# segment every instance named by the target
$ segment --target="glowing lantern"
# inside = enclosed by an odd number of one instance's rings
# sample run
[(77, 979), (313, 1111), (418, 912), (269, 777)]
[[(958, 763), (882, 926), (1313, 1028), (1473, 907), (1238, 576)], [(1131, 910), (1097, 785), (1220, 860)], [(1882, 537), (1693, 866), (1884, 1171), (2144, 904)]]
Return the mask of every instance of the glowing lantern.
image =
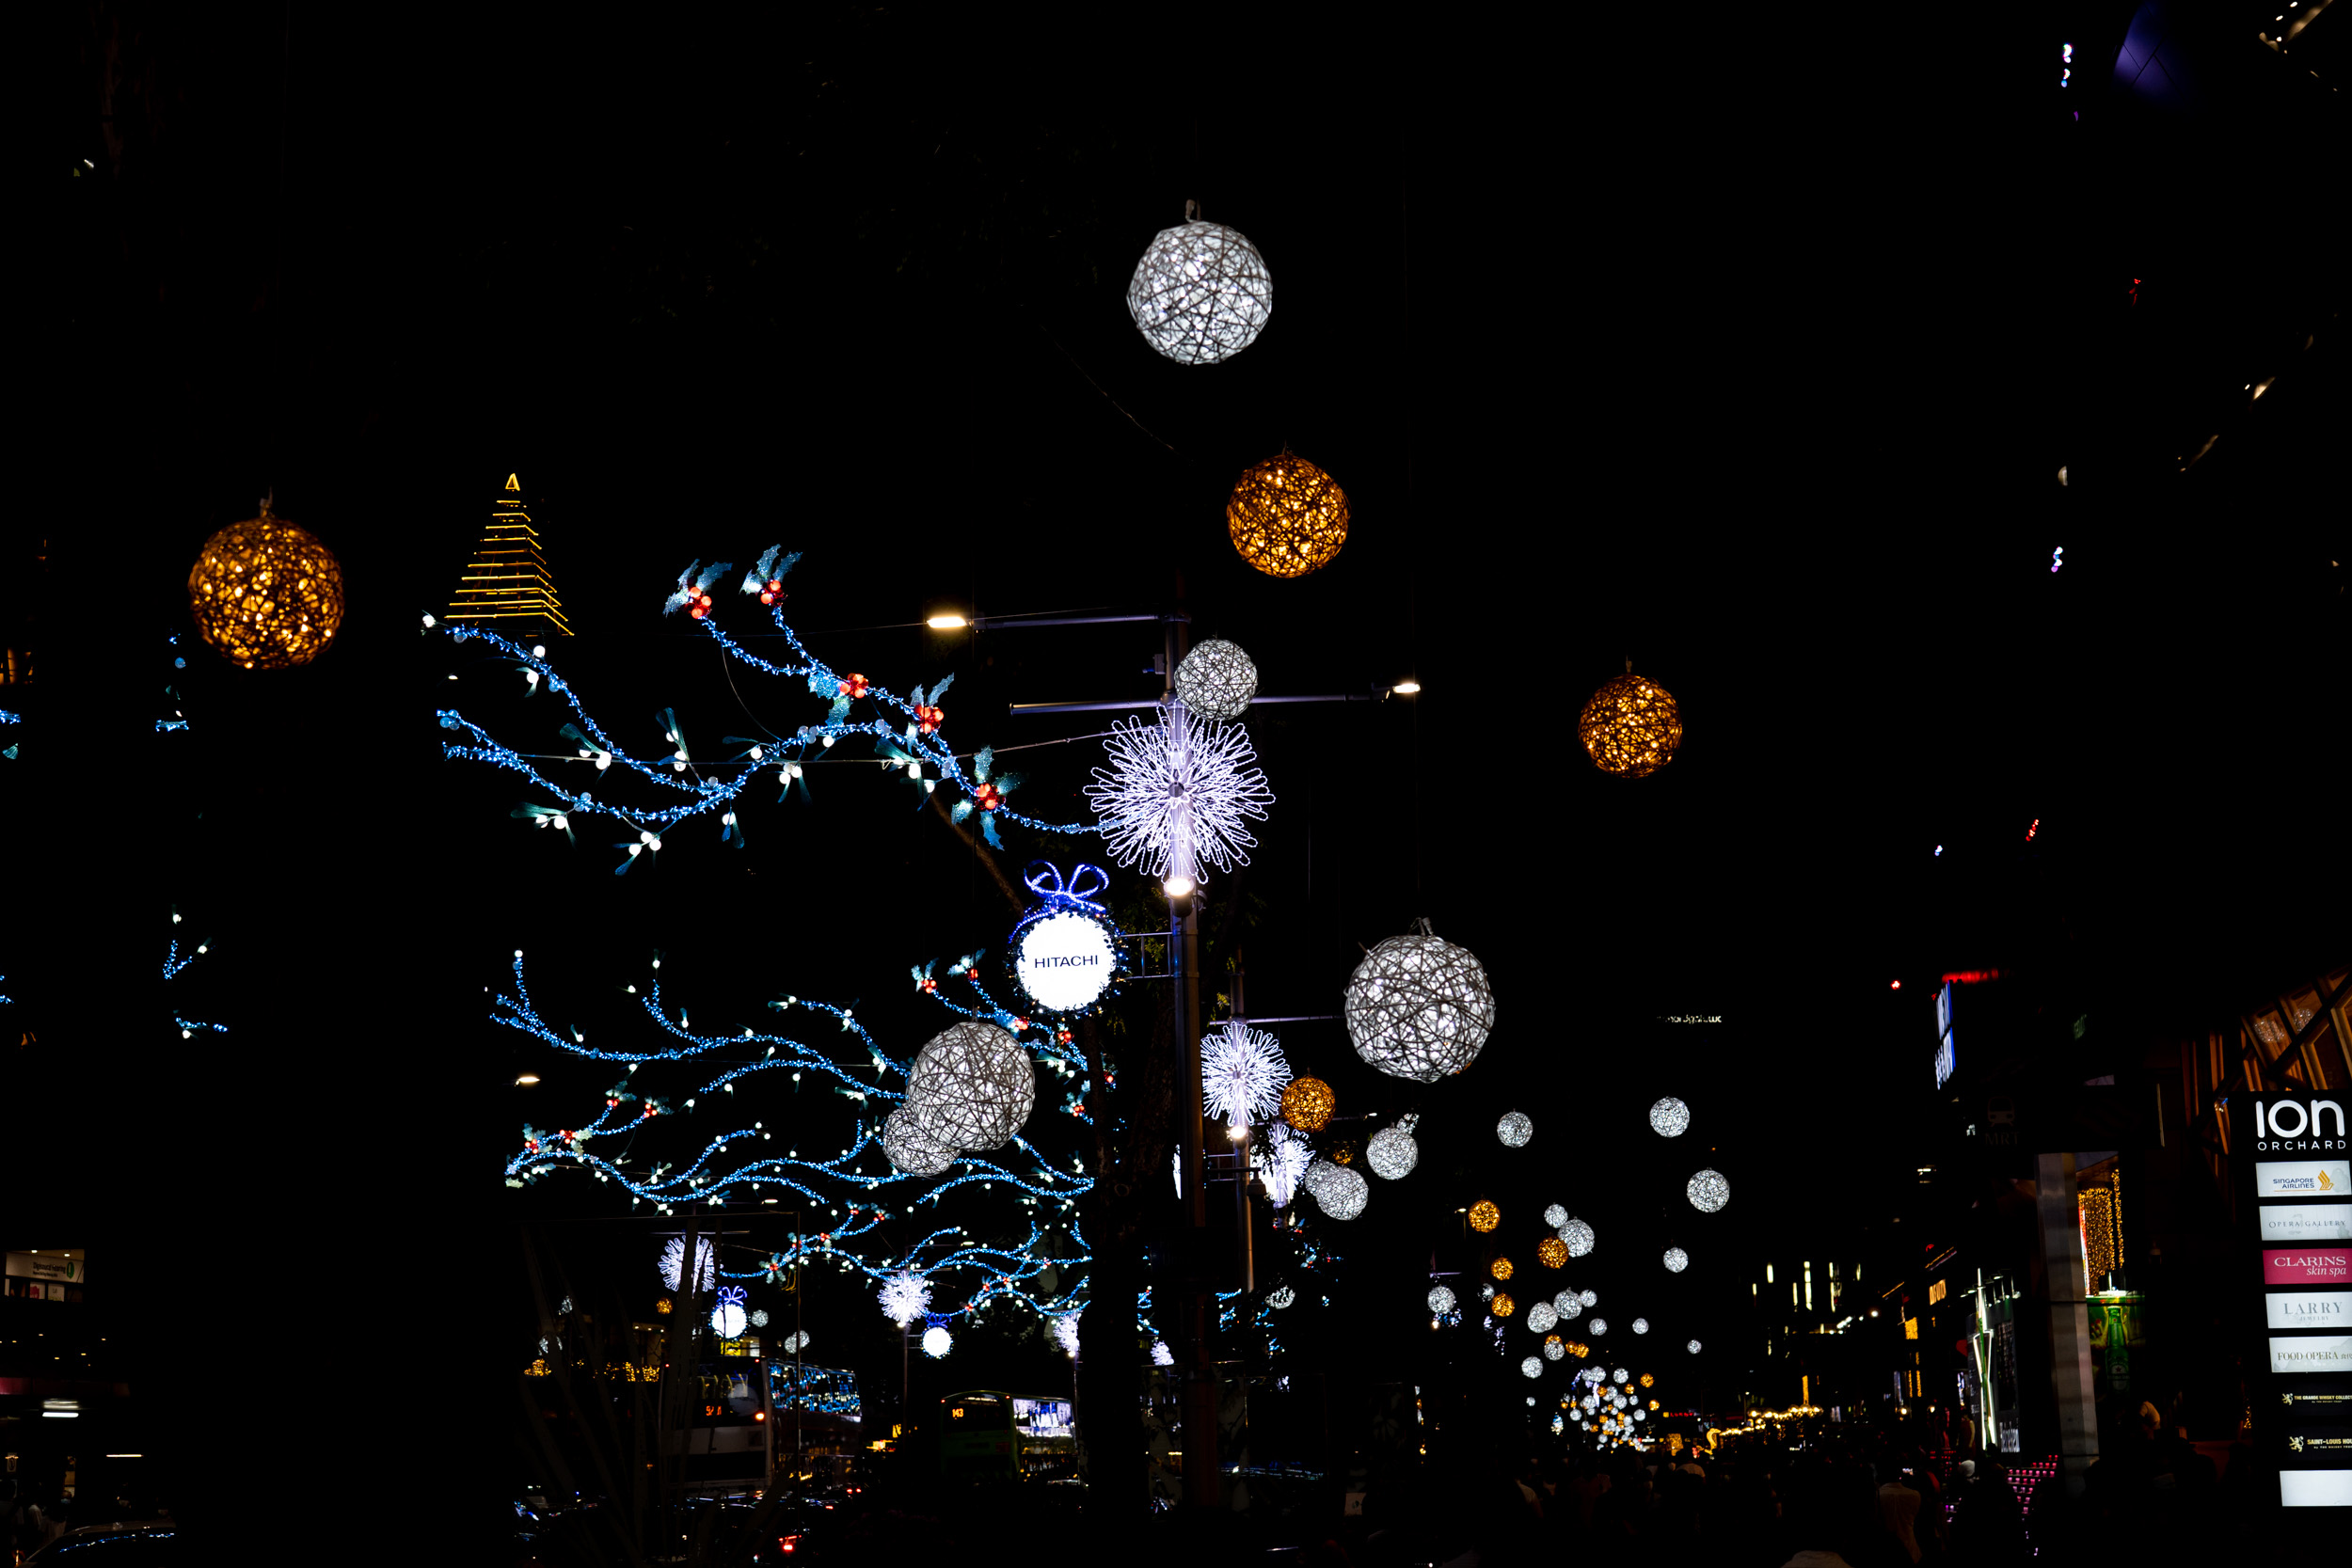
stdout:
[(1670, 761), (1683, 736), (1676, 700), (1661, 686), (1630, 673), (1629, 660), (1628, 673), (1606, 682), (1586, 704), (1579, 720), (1578, 736), (1600, 771), (1635, 779), (1657, 771)]
[(1324, 470), (1286, 451), (1246, 471), (1237, 482), (1226, 507), (1230, 536), (1243, 559), (1262, 572), (1285, 579), (1306, 576), (1335, 559), (1344, 542), (1350, 518), (1345, 494)]

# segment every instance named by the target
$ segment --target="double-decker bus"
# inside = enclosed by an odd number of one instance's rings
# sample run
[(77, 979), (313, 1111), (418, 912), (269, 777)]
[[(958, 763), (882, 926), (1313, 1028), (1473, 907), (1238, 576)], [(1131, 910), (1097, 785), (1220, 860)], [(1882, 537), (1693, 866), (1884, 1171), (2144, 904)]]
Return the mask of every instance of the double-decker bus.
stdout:
[(1074, 1473), (1075, 1449), (1070, 1401), (1014, 1395), (1003, 1390), (969, 1390), (949, 1395), (941, 1401), (938, 1446), (943, 1475), (958, 1480), (1009, 1480), (1028, 1476), (1050, 1479)]
[(670, 1452), (682, 1454), (682, 1481), (691, 1491), (705, 1492), (766, 1487), (772, 1479), (775, 1448), (773, 1409), (767, 1369), (755, 1358), (735, 1358), (698, 1366), (684, 1393), (691, 1404), (683, 1430), (669, 1431), (664, 1441)]

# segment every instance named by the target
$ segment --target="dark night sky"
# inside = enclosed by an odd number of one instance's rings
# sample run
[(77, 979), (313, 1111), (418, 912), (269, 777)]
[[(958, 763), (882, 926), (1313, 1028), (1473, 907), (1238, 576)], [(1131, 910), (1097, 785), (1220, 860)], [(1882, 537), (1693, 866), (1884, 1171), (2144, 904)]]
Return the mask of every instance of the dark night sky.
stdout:
[[(1772, 1224), (1858, 1224), (1912, 1155), (1931, 1042), (1927, 977), (2028, 949), (2160, 1033), (2342, 954), (2320, 845), (2344, 675), (2341, 511), (2319, 479), (2342, 356), (2327, 336), (2185, 481), (2132, 468), (2125, 392), (2177, 422), (2204, 413), (2126, 366), (2205, 365), (2238, 207), (2132, 220), (2156, 145), (2119, 112), (2070, 145), (2041, 85), (2044, 25), (1993, 17), (1963, 40), (1714, 29), (1663, 40), (1628, 19), (1542, 40), (1503, 28), (1177, 46), (1145, 32), (1072, 40), (853, 7), (628, 24), (516, 8), (405, 32), (375, 17), (104, 10), (134, 42), (109, 148), (93, 34), (60, 34), (44, 151), (61, 170), (37, 196), (56, 269), (40, 323), (54, 493), (28, 753), (26, 957), (3, 965), (56, 1053), (24, 1071), (43, 1126), (16, 1181), (159, 1309), (153, 1374), (188, 1431), (255, 1428), (191, 1370), (230, 1351), (447, 1367), (451, 1401), (501, 1401), (512, 1213), (493, 1164), (526, 1115), (478, 996), (515, 945), (554, 953), (583, 984), (664, 946), (722, 1013), (783, 991), (898, 998), (905, 964), (995, 940), (1005, 914), (945, 835), (854, 781), (798, 818), (761, 808), (745, 855), (691, 837), (653, 874), (612, 879), (598, 831), (575, 853), (506, 819), (508, 784), (437, 760), (435, 703), (501, 704), (414, 629), (445, 597), (501, 478), (519, 470), (580, 639), (571, 659), (605, 721), (643, 743), (667, 703), (698, 738), (742, 732), (712, 657), (655, 610), (685, 562), (800, 548), (793, 606), (807, 629), (908, 622), (935, 608), (1185, 607), (1256, 657), (1268, 691), (1337, 690), (1419, 673), (1420, 701), (1252, 718), (1278, 804), (1245, 888), (1266, 911), (1248, 954), (1253, 1012), (1327, 1011), (1358, 951), (1423, 914), (1486, 961), (1501, 1001), (1495, 1041), (1470, 1077), (1422, 1097), (1428, 1182), (1381, 1190), (1383, 1228), (1352, 1243), (1365, 1300), (1413, 1301), (1419, 1262), (1470, 1187), (1564, 1201), (1642, 1249), (1681, 1178), (1637, 1120), (1658, 1093), (1687, 1097), (1738, 1191), (1661, 1320), (1699, 1320)], [(194, 763), (144, 735), (195, 546), (268, 487), (346, 563), (351, 618), (326, 659), (267, 682), (193, 671)], [(959, 743), (1020, 744), (1083, 726), (1002, 717), (1001, 703), (1151, 692), (1149, 631), (949, 641), (908, 630), (837, 638), (825, 657), (903, 688), (955, 669)], [(1233, 363), (1186, 370), (1152, 355), (1122, 308), (1133, 260), (1190, 196), (1258, 244), (1277, 281), (1272, 325)], [(1234, 473), (1289, 443), (1347, 486), (1356, 526), (1334, 566), (1284, 584), (1235, 559), (1219, 515)], [(209, 1005), (243, 1033), (194, 1060), (119, 1007), (175, 901), (222, 935)], [(1681, 700), (1689, 741), (1668, 771), (1638, 784), (1597, 776), (1573, 742), (1576, 708), (1628, 657)], [(1359, 1067), (1330, 1025), (1285, 1036), (1360, 1111), (1417, 1102)], [(1499, 1164), (1486, 1128), (1513, 1105), (1535, 1115), (1549, 1187)], [(1033, 802), (1075, 803), (1090, 747), (1025, 753)], [(2185, 280), (2152, 325), (2120, 297), (2145, 253)], [(2258, 346), (2321, 319), (2299, 294), (2249, 308)], [(289, 1297), (341, 1304), (323, 1337), (284, 1327)], [(445, 1444), (421, 1406), (383, 1430)]]

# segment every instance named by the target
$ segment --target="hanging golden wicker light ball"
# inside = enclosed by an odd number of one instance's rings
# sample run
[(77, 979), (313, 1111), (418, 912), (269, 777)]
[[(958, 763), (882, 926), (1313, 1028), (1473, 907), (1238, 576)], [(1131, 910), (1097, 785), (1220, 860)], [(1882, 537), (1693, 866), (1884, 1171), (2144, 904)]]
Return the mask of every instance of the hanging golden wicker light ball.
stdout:
[(276, 515), (265, 499), (257, 517), (223, 527), (204, 544), (187, 579), (191, 611), (199, 634), (226, 657), (246, 669), (277, 669), (307, 664), (324, 652), (337, 632), (344, 610), (341, 569), (333, 554), (311, 533)]
[(1506, 1281), (1511, 1278), (1514, 1273), (1514, 1265), (1508, 1258), (1498, 1257), (1489, 1264), (1489, 1271), (1493, 1278), (1499, 1281)]
[(1489, 1311), (1496, 1317), (1508, 1317), (1514, 1312), (1516, 1304), (1511, 1296), (1506, 1292), (1498, 1291), (1489, 1304)]
[(1472, 1229), (1483, 1233), (1494, 1231), (1500, 1222), (1500, 1212), (1497, 1206), (1489, 1200), (1480, 1200), (1468, 1211), (1468, 1222)]
[(1636, 779), (1657, 771), (1671, 760), (1682, 738), (1682, 725), (1674, 697), (1657, 683), (1631, 673), (1629, 659), (1627, 673), (1604, 684), (1585, 705), (1579, 721), (1578, 736), (1600, 771)]
[(1547, 1238), (1537, 1245), (1537, 1259), (1542, 1266), (1556, 1269), (1564, 1267), (1569, 1256), (1566, 1244), (1556, 1236)]
[(1280, 1101), (1280, 1114), (1284, 1121), (1298, 1131), (1311, 1133), (1321, 1130), (1328, 1121), (1336, 1108), (1335, 1095), (1327, 1084), (1310, 1075), (1293, 1081), (1283, 1091)]
[(1243, 559), (1263, 573), (1286, 579), (1303, 577), (1328, 563), (1339, 553), (1347, 534), (1349, 513), (1345, 493), (1323, 469), (1286, 450), (1281, 454), (1246, 470), (1234, 487), (1227, 510), (1231, 538)]

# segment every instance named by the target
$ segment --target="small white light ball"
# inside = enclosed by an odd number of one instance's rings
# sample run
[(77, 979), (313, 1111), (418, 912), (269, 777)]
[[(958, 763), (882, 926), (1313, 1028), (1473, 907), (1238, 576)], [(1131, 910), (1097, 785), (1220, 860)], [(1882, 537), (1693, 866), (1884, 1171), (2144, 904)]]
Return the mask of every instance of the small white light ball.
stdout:
[(1587, 1330), (1596, 1337), (1607, 1334), (1608, 1326), (1606, 1320), (1598, 1317), (1591, 1318)]
[(1614, 1370), (1611, 1375), (1613, 1382), (1619, 1385), (1627, 1384), (1629, 1380), (1629, 1374), (1627, 1369), (1620, 1368)]
[(1418, 1118), (1409, 1114), (1395, 1123), (1374, 1133), (1365, 1146), (1366, 1161), (1377, 1175), (1386, 1180), (1398, 1180), (1408, 1174), (1418, 1164), (1418, 1146), (1411, 1134)]
[(1683, 1272), (1687, 1268), (1689, 1261), (1688, 1254), (1680, 1247), (1669, 1247), (1663, 1255), (1663, 1265), (1669, 1272), (1677, 1273)]
[(1543, 1362), (1539, 1356), (1530, 1355), (1523, 1359), (1520, 1365), (1520, 1370), (1523, 1375), (1532, 1379), (1540, 1377), (1543, 1368)]
[(1557, 1308), (1549, 1304), (1538, 1302), (1528, 1307), (1525, 1320), (1527, 1327), (1533, 1331), (1541, 1333), (1549, 1331), (1558, 1322)]
[(1570, 1216), (1564, 1207), (1555, 1203), (1547, 1207), (1544, 1212), (1544, 1221), (1547, 1226), (1556, 1229), (1566, 1223)]
[(1518, 1148), (1525, 1146), (1532, 1137), (1533, 1120), (1521, 1113), (1515, 1111), (1503, 1116), (1497, 1124), (1497, 1136), (1505, 1147)]
[(1565, 1354), (1565, 1345), (1556, 1337), (1546, 1340), (1542, 1353), (1547, 1359), (1556, 1361), (1563, 1359)]
[(1300, 1180), (1300, 1184), (1332, 1218), (1343, 1221), (1359, 1217), (1368, 1202), (1369, 1185), (1361, 1174), (1353, 1168), (1317, 1160)]
[(1693, 1338), (1687, 1344), (1686, 1348), (1688, 1353), (1692, 1354), (1698, 1354), (1701, 1351), (1701, 1341)]
[(1584, 1306), (1589, 1307), (1597, 1306), (1597, 1291), (1587, 1289), (1581, 1293), (1581, 1298)]
[(1448, 1287), (1440, 1285), (1430, 1290), (1426, 1297), (1427, 1305), (1433, 1313), (1441, 1315), (1454, 1311), (1456, 1302), (1454, 1292)]
[(1566, 1244), (1571, 1257), (1581, 1257), (1591, 1253), (1596, 1243), (1596, 1233), (1591, 1226), (1578, 1218), (1571, 1218), (1555, 1232), (1560, 1240)]
[(1178, 664), (1173, 683), (1176, 694), (1193, 714), (1213, 720), (1229, 721), (1239, 719), (1248, 708), (1258, 686), (1258, 672), (1245, 652), (1232, 641), (1212, 638), (1193, 647)]
[(1729, 1188), (1727, 1180), (1721, 1173), (1710, 1168), (1701, 1170), (1691, 1178), (1686, 1189), (1687, 1196), (1692, 1207), (1703, 1212), (1717, 1212), (1728, 1203)]
[(1650, 1125), (1656, 1132), (1664, 1137), (1677, 1137), (1687, 1130), (1690, 1120), (1689, 1107), (1679, 1099), (1669, 1097), (1659, 1101), (1650, 1109), (1648, 1115)]
[(1573, 1291), (1563, 1291), (1554, 1299), (1554, 1307), (1560, 1319), (1570, 1320), (1577, 1318), (1583, 1312), (1584, 1305), (1581, 1296)]
[(1631, 1323), (1632, 1331), (1638, 1335), (1645, 1335), (1648, 1331), (1648, 1325), (1645, 1319), (1637, 1317)]

